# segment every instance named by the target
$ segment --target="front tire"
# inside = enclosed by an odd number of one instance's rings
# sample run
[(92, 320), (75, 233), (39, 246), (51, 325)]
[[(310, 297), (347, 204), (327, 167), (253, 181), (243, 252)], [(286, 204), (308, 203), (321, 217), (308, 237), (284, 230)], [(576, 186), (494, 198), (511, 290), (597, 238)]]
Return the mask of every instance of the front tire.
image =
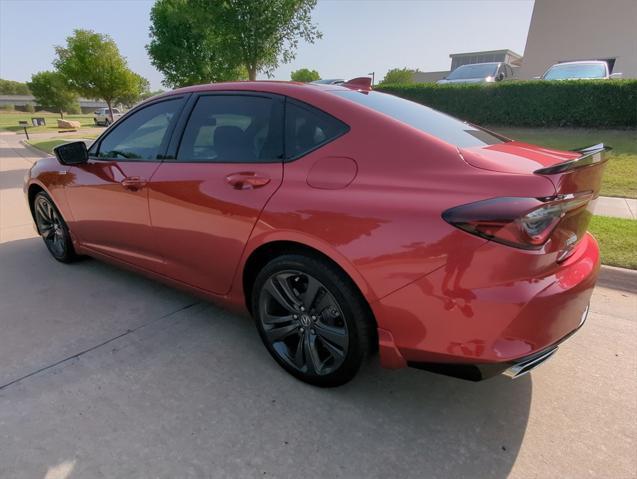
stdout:
[(370, 349), (374, 329), (367, 305), (349, 278), (334, 265), (314, 257), (297, 254), (289, 254), (273, 259), (258, 273), (252, 292), (252, 310), (261, 339), (271, 355), (286, 371), (304, 382), (321, 387), (334, 387), (346, 383), (355, 376)]
[(39, 192), (35, 197), (33, 203), (33, 211), (38, 230), (43, 239), (46, 246), (52, 256), (58, 261), (65, 263), (69, 263), (74, 261), (78, 258), (75, 252), (68, 227), (53, 202), (49, 195), (44, 192)]

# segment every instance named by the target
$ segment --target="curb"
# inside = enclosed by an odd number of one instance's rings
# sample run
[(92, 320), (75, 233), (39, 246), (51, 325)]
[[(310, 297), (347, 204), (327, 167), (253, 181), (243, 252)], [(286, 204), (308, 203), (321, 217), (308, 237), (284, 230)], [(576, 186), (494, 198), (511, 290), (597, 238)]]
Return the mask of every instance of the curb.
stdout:
[(598, 281), (598, 285), (600, 286), (632, 293), (637, 293), (637, 270), (602, 265), (599, 272)]
[(53, 155), (51, 155), (29, 144), (28, 144), (26, 140), (20, 140), (20, 144), (23, 146), (32, 153), (36, 155), (40, 158), (45, 158)]

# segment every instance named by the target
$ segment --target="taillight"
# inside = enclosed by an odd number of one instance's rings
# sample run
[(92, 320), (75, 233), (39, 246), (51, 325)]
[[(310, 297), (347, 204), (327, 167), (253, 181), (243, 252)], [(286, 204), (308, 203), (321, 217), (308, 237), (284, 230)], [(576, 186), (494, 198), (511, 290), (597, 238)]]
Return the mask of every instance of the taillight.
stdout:
[[(465, 231), (506, 245), (529, 250), (539, 250), (545, 245), (565, 217), (574, 215), (581, 210), (585, 210), (593, 195), (590, 191), (585, 193), (563, 195), (547, 199), (515, 197), (502, 197), (485, 200), (448, 209), (441, 215), (447, 222)], [(587, 218), (584, 224), (580, 224), (571, 234), (563, 235), (557, 248), (569, 248), (563, 252), (568, 253), (578, 241), (588, 225)], [(569, 254), (561, 254), (559, 259), (563, 259)]]

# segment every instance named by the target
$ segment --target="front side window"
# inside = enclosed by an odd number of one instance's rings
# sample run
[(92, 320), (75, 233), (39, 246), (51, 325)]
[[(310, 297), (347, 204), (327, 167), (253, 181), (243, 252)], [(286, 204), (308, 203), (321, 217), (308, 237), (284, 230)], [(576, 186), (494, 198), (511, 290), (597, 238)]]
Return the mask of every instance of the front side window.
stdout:
[(559, 64), (552, 66), (545, 74), (543, 79), (548, 80), (585, 79), (594, 79), (605, 78), (606, 74), (606, 69), (604, 65), (599, 63), (583, 63), (581, 64)]
[(184, 131), (177, 155), (177, 161), (191, 162), (244, 163), (281, 161), (283, 152), (281, 123), (282, 119), (277, 105), (279, 101), (268, 97), (245, 95), (210, 95), (200, 97), (193, 109)]
[(298, 103), (289, 99), (286, 104), (286, 158), (290, 159), (297, 158), (329, 142), (347, 132), (349, 128), (346, 124), (327, 114), (317, 109), (305, 104)]
[(113, 129), (100, 143), (97, 158), (144, 160), (155, 160), (161, 152), (172, 122), (179, 110), (181, 99), (173, 99), (153, 104), (135, 112), (123, 120), (116, 123)]

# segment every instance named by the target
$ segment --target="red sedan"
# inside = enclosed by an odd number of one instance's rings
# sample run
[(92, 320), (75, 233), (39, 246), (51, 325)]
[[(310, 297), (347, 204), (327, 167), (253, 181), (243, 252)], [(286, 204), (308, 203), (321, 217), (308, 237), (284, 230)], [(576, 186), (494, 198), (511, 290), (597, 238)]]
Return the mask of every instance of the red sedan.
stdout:
[(36, 162), (24, 188), (38, 231), (54, 258), (65, 263), (87, 254), (186, 288), (231, 307), (250, 311), (267, 350), (282, 367), (299, 379), (320, 386), (336, 386), (353, 378), (367, 354), (379, 349), (381, 365), (391, 368), (411, 366), (475, 380), (501, 373), (519, 376), (544, 361), (584, 322), (600, 262), (596, 240), (586, 232), (604, 168), (604, 145), (569, 152), (552, 150), (510, 140), (418, 104), (360, 87), (272, 82), (243, 82), (189, 87), (141, 103), (103, 133), (88, 150), (81, 141), (56, 148), (56, 156)]

